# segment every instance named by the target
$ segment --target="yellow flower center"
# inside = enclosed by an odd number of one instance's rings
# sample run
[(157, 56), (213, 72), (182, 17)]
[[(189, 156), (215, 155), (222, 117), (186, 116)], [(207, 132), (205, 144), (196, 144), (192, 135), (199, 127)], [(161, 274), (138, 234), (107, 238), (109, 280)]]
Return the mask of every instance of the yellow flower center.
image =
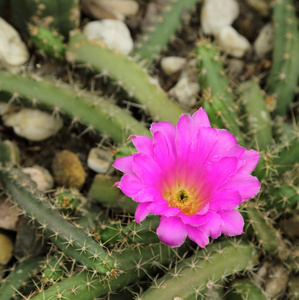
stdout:
[(194, 213), (198, 212), (201, 205), (199, 198), (196, 192), (189, 189), (179, 188), (177, 188), (173, 190), (167, 190), (164, 194), (164, 199), (165, 199), (169, 202), (169, 206), (174, 207), (176, 207), (180, 209), (182, 213), (189, 215), (196, 214)]

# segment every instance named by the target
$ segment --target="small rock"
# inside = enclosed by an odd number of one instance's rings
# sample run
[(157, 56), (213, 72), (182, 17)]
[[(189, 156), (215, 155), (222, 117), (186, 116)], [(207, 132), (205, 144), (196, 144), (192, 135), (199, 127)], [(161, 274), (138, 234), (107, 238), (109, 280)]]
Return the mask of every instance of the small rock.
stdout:
[(168, 93), (168, 94), (176, 99), (181, 103), (186, 106), (191, 107), (196, 103), (197, 99), (197, 95), (199, 91), (199, 84), (196, 82), (190, 82), (188, 78), (186, 77), (181, 77), (177, 83)]
[(162, 58), (161, 63), (161, 67), (163, 71), (166, 75), (171, 75), (181, 70), (183, 70), (182, 69), (186, 62), (186, 59), (181, 57), (169, 56), (171, 57), (166, 57)]
[(201, 22), (203, 33), (207, 34), (211, 34), (213, 35), (218, 34), (220, 30), (224, 27), (232, 24), (234, 20), (238, 17), (239, 13), (239, 8), (238, 4), (236, 0), (205, 0), (204, 4), (201, 11)]
[(56, 155), (52, 163), (52, 169), (54, 178), (58, 185), (71, 188), (77, 188), (79, 191), (85, 182), (86, 174), (80, 161), (77, 155), (72, 152), (67, 150), (63, 150)]
[(274, 29), (272, 23), (267, 23), (261, 30), (253, 45), (255, 51), (259, 59), (265, 58), (267, 53), (268, 53), (273, 49)]
[(94, 148), (90, 150), (88, 157), (87, 164), (89, 168), (98, 173), (105, 174), (109, 169), (111, 165), (113, 160), (113, 156), (112, 153), (98, 148)]
[(37, 165), (32, 166), (34, 167), (26, 168), (22, 168), (22, 172), (30, 175), (31, 179), (37, 184), (37, 189), (43, 192), (45, 192), (49, 190), (53, 187), (54, 183), (54, 182), (53, 178), (49, 172), (49, 171), (42, 167)]
[(230, 55), (235, 57), (240, 58), (244, 56), (246, 52), (251, 50), (251, 46), (248, 40), (243, 36), (238, 33), (234, 28), (230, 26), (225, 26), (227, 27), (222, 28), (219, 33), (215, 36), (217, 42), (224, 52), (225, 52)]
[(282, 264), (277, 262), (271, 262), (265, 261), (263, 264), (259, 270), (258, 270), (255, 283), (259, 286), (263, 287), (266, 295), (271, 299), (277, 299), (281, 297), (285, 293), (287, 286), (288, 279), (290, 271)]
[(4, 68), (13, 72), (18, 71), (21, 66), (29, 59), (29, 54), (27, 49), (25, 45), (22, 41), (17, 31), (9, 24), (4, 20), (0, 17), (0, 68)]
[(236, 75), (234, 76), (241, 75), (245, 65), (244, 61), (243, 61), (239, 59), (229, 59), (228, 62), (228, 72), (231, 74)]
[(101, 21), (93, 21), (86, 24), (83, 31), (89, 40), (100, 40), (104, 42), (109, 49), (116, 50), (120, 52), (125, 55), (128, 55), (133, 49), (133, 41), (131, 37), (130, 32), (126, 25), (122, 21), (106, 19)]
[(119, 13), (125, 16), (135, 16), (137, 13), (139, 9), (139, 5), (136, 1), (130, 0), (99, 0), (100, 4), (101, 4), (104, 6), (108, 7), (114, 11)]
[(19, 220), (20, 212), (19, 208), (18, 208), (13, 204), (9, 202), (5, 199), (4, 198), (0, 198), (0, 228), (8, 230), (15, 231), (17, 230), (17, 225)]
[(56, 134), (62, 127), (63, 123), (59, 116), (54, 117), (50, 114), (45, 112), (40, 111), (36, 109), (22, 108), (20, 111), (6, 114), (3, 117), (4, 125), (13, 127), (15, 133), (20, 136), (32, 141), (41, 141), (51, 136)]
[(7, 236), (4, 234), (0, 233), (0, 246), (1, 244), (0, 251), (0, 265), (5, 265), (9, 262), (12, 257), (13, 253), (13, 243), (11, 239)]
[(126, 16), (132, 16), (136, 15), (139, 9), (139, 3), (133, 0), (81, 0), (80, 2), (82, 11), (86, 14), (92, 15), (96, 19), (115, 19), (119, 20), (124, 21)]
[(271, 8), (271, 1), (265, 0), (247, 0), (247, 3), (253, 8), (260, 14), (263, 16), (268, 16)]

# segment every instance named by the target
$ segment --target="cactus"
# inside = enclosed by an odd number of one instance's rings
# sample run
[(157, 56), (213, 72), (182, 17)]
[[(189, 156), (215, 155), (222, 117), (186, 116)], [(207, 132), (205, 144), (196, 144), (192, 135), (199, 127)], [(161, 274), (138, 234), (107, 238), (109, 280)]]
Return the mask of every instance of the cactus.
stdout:
[(203, 97), (203, 106), (209, 115), (214, 116), (211, 120), (214, 125), (220, 128), (226, 128), (236, 136), (239, 144), (244, 144), (244, 139), (240, 129), (240, 122), (237, 114), (236, 103), (234, 103), (234, 97), (230, 88), (228, 78), (226, 77), (219, 53), (218, 48), (205, 40), (201, 40), (198, 44), (195, 50), (195, 55), (197, 60), (197, 64), (199, 76), (199, 83), (205, 90)]
[(25, 260), (12, 268), (9, 274), (6, 278), (2, 280), (0, 288), (0, 296), (1, 300), (10, 300), (15, 293), (22, 287), (24, 282), (27, 282), (36, 271), (40, 269), (40, 267), (42, 260), (41, 258), (30, 258)]
[(27, 33), (28, 31), (27, 25), (30, 24), (36, 26), (42, 26), (52, 30), (56, 31), (66, 37), (68, 37), (70, 31), (78, 27), (80, 15), (79, 6), (79, 0), (66, 0), (62, 1), (56, 0), (23, 0), (21, 6), (19, 0), (11, 0), (10, 3), (11, 15), (12, 23), (20, 32)]
[(66, 263), (66, 259), (64, 255), (60, 253), (56, 252), (51, 258), (47, 259), (44, 265), (43, 271), (42, 272), (43, 280), (49, 280), (49, 282), (55, 282), (65, 277), (66, 273), (67, 270), (65, 265)]
[[(152, 116), (154, 120), (164, 121), (168, 121), (175, 124), (176, 122), (183, 111), (178, 105), (170, 100), (166, 94), (152, 78), (136, 63), (132, 60), (122, 55), (116, 51), (108, 50), (102, 41), (88, 41), (84, 34), (73, 34), (70, 40), (67, 51), (67, 57), (70, 62), (78, 62), (86, 64), (92, 68), (97, 72), (105, 72), (122, 87), (124, 88), (129, 95), (131, 94), (137, 102), (141, 104), (148, 113)], [(161, 107), (166, 108), (168, 109), (161, 109)]]
[(181, 25), (183, 17), (183, 14), (186, 14), (192, 10), (195, 6), (198, 0), (187, 0), (183, 1), (175, 0), (171, 0), (164, 6), (162, 14), (158, 18), (157, 22), (152, 26), (148, 32), (141, 36), (141, 38), (136, 42), (136, 46), (133, 55), (140, 61), (146, 60), (145, 61), (148, 66), (153, 62), (167, 45), (177, 30)]
[(274, 8), (273, 19), (275, 27), (274, 36), (274, 45), (273, 62), (268, 79), (268, 90), (276, 95), (277, 99), (277, 104), (275, 110), (276, 114), (284, 115), (287, 111), (294, 98), (297, 86), (299, 75), (299, 59), (298, 55), (299, 49), (299, 34), (296, 14), (293, 0), (285, 0), (281, 1), (276, 1)]
[[(114, 254), (118, 267), (122, 272), (119, 274), (108, 279), (100, 279), (88, 274), (85, 270), (79, 274), (75, 274), (68, 278), (58, 283), (53, 285), (48, 289), (43, 291), (34, 298), (36, 300), (50, 299), (54, 300), (65, 299), (73, 299), (74, 294), (77, 300), (91, 300), (97, 297), (99, 297), (111, 291), (113, 291), (129, 285), (142, 279), (145, 275), (149, 276), (155, 272), (157, 267), (163, 265), (167, 265), (170, 260), (178, 256), (183, 254), (186, 249), (183, 245), (179, 251), (172, 251), (166, 246), (162, 244), (153, 244), (138, 250), (138, 248), (125, 250), (118, 254)], [(64, 298), (59, 298), (60, 294)]]
[(259, 205), (255, 204), (246, 204), (246, 213), (248, 217), (248, 224), (252, 226), (254, 230), (254, 234), (256, 235), (258, 244), (266, 251), (273, 256), (280, 256), (284, 258), (285, 255), (288, 255), (287, 247), (279, 232), (274, 228), (271, 223), (271, 219), (264, 213), (259, 210)]
[(97, 174), (94, 179), (88, 194), (88, 198), (92, 200), (108, 207), (121, 209), (130, 213), (134, 213), (136, 209), (137, 205), (134, 201), (121, 193), (118, 189), (112, 188), (116, 181), (116, 178), (112, 178), (105, 175)]
[(87, 125), (90, 129), (94, 129), (121, 143), (128, 133), (135, 134), (150, 135), (147, 129), (122, 109), (103, 99), (94, 97), (93, 95), (85, 93), (81, 91), (77, 93), (73, 91), (66, 85), (62, 87), (56, 84), (35, 77), (23, 76), (0, 71), (0, 87), (2, 91), (35, 104), (45, 105), (57, 112), (61, 112), (73, 117), (75, 122), (79, 121)]
[(253, 142), (261, 149), (266, 149), (272, 142), (271, 120), (270, 115), (266, 107), (266, 104), (263, 98), (262, 91), (257, 82), (250, 80), (252, 81), (247, 81), (240, 84), (239, 89), (241, 92), (243, 100), (245, 103), (245, 107), (247, 115), (249, 129), (249, 133), (251, 133)]
[(138, 243), (142, 244), (147, 243), (145, 244), (157, 243), (160, 241), (154, 231), (156, 230), (159, 224), (160, 220), (159, 216), (152, 216), (144, 220), (141, 224), (137, 224), (134, 222), (129, 223), (128, 225), (124, 227), (118, 222), (113, 222), (109, 224), (103, 224), (95, 231), (99, 234), (102, 244), (107, 245), (127, 243), (133, 243), (137, 244)]
[(230, 286), (231, 290), (228, 295), (228, 299), (235, 300), (252, 299), (261, 300), (265, 300), (267, 299), (263, 292), (253, 283), (252, 282), (238, 279), (235, 279)]
[(41, 54), (48, 57), (58, 59), (63, 59), (65, 54), (65, 47), (64, 45), (61, 37), (47, 29), (43, 27), (39, 27), (31, 25), (29, 28), (31, 36), (31, 41)]
[(224, 280), (226, 276), (250, 269), (257, 263), (258, 255), (256, 250), (248, 244), (239, 241), (231, 244), (226, 242), (214, 243), (207, 252), (202, 251), (187, 259), (185, 259), (163, 277), (155, 281), (153, 286), (141, 295), (141, 299), (145, 300), (158, 298), (163, 299), (197, 299), (205, 289), (217, 285), (217, 281)]
[(43, 195), (35, 191), (35, 185), (28, 176), (24, 174), (17, 169), (1, 168), (0, 172), (4, 189), (21, 208), (23, 213), (28, 215), (33, 221), (37, 221), (44, 233), (46, 233), (57, 247), (64, 251), (64, 253), (74, 258), (89, 268), (93, 269), (101, 274), (105, 274), (114, 268), (114, 264), (100, 245), (94, 241), (92, 239), (88, 234), (82, 231), (74, 225), (65, 220), (63, 216), (59, 214)]

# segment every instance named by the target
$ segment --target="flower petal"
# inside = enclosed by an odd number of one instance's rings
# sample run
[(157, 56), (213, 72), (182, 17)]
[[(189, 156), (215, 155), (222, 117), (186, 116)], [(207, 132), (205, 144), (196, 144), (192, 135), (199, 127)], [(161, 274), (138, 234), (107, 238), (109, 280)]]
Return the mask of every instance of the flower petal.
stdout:
[(122, 192), (128, 196), (133, 198), (134, 199), (138, 192), (145, 188), (145, 187), (141, 180), (136, 176), (128, 174), (124, 174), (126, 175), (123, 175), (119, 183), (118, 182), (118, 186), (122, 191)]
[(260, 154), (257, 151), (253, 150), (247, 150), (241, 158), (241, 160), (244, 160), (245, 162), (244, 166), (239, 170), (249, 174), (254, 170), (260, 158)]
[(173, 141), (171, 142), (159, 131), (154, 133), (154, 145), (155, 159), (161, 170), (163, 174), (163, 179), (170, 187), (173, 183), (174, 185), (175, 175), (176, 157), (175, 150), (173, 147)]
[(223, 222), (219, 214), (215, 212), (210, 211), (206, 214), (207, 222), (200, 226), (199, 225), (200, 230), (208, 236), (210, 236), (215, 239), (219, 237), (221, 235), (221, 231), (223, 224)]
[(258, 193), (260, 188), (260, 184), (259, 180), (255, 177), (245, 173), (237, 173), (225, 183), (222, 187), (224, 189), (233, 189), (238, 191), (243, 200), (243, 201), (249, 199), (253, 197)]
[(150, 203), (139, 203), (136, 209), (135, 214), (135, 219), (137, 223), (139, 223), (145, 219), (146, 217), (150, 212), (147, 208), (149, 204)]
[(194, 122), (195, 128), (197, 128), (201, 126), (210, 127), (210, 122), (207, 114), (203, 108), (201, 108), (195, 112), (192, 116), (192, 118)]
[(220, 231), (225, 234), (231, 236), (242, 234), (243, 232), (244, 221), (242, 216), (238, 211), (234, 210), (232, 210), (228, 211), (218, 212), (223, 222), (222, 230)]
[(208, 194), (210, 195), (229, 180), (229, 179), (234, 173), (235, 172), (238, 161), (238, 159), (234, 157), (225, 157), (217, 161), (211, 162), (211, 164), (206, 168), (205, 173), (204, 191), (206, 195)]
[(187, 236), (187, 230), (186, 225), (182, 222), (180, 218), (176, 217), (168, 217), (162, 216), (160, 222), (160, 223), (157, 229), (157, 234), (161, 240), (163, 242), (168, 245), (172, 247), (178, 247), (182, 245), (185, 240)]
[(142, 153), (138, 153), (133, 155), (133, 170), (136, 175), (143, 181), (145, 185), (160, 188), (161, 182), (161, 170), (155, 160), (149, 156)]
[(153, 145), (153, 139), (150, 138), (145, 136), (136, 135), (132, 135), (128, 138), (131, 139), (135, 147), (139, 153), (142, 153), (152, 157), (154, 156)]
[(130, 174), (135, 175), (132, 168), (133, 158), (133, 156), (125, 156), (127, 157), (122, 157), (115, 160), (113, 164), (113, 167), (124, 173), (126, 173)]
[(168, 141), (173, 143), (173, 147), (174, 149), (175, 145), (174, 143), (176, 134), (176, 129), (174, 125), (169, 122), (160, 122), (156, 123), (153, 123), (151, 126), (150, 130), (153, 136), (156, 132), (160, 132), (165, 136)]
[(161, 199), (164, 200), (161, 196), (160, 192), (156, 189), (152, 187), (146, 187), (138, 192), (136, 195), (134, 200), (141, 203), (144, 202), (150, 202), (154, 201), (157, 202)]
[(199, 227), (195, 227), (188, 225), (187, 224), (188, 237), (192, 240), (199, 246), (203, 248), (209, 243), (209, 239), (208, 235), (201, 231)]
[(238, 206), (242, 201), (242, 199), (238, 191), (235, 190), (221, 189), (215, 192), (210, 196), (208, 201), (210, 209), (213, 210), (217, 211), (230, 210)]

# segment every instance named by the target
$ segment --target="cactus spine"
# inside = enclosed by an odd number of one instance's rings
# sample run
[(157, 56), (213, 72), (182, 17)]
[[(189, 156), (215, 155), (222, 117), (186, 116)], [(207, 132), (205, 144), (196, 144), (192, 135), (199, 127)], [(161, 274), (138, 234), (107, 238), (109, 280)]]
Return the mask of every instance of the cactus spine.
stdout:
[(273, 19), (275, 27), (274, 36), (274, 45), (273, 62), (268, 79), (268, 87), (269, 91), (277, 96), (277, 105), (275, 111), (277, 114), (284, 115), (292, 102), (296, 91), (299, 75), (299, 37), (298, 24), (293, 0), (284, 0), (275, 2), (274, 8)]
[(121, 143), (130, 133), (145, 135), (149, 136), (150, 134), (148, 130), (136, 120), (123, 110), (117, 106), (103, 99), (95, 97), (82, 91), (78, 93), (74, 92), (66, 84), (62, 87), (36, 77), (31, 78), (27, 76), (15, 75), (4, 71), (0, 71), (0, 87), (1, 91), (14, 95), (19, 98), (24, 99), (35, 104), (45, 105), (53, 109), (57, 112), (62, 112), (72, 117), (76, 121), (82, 122), (91, 128), (99, 131), (116, 141)]
[(102, 41), (88, 41), (86, 37), (82, 34), (74, 34), (70, 39), (67, 51), (67, 57), (69, 61), (84, 63), (93, 68), (96, 72), (100, 72), (104, 71), (122, 87), (126, 90), (129, 95), (131, 94), (137, 102), (141, 104), (148, 113), (152, 116), (154, 120), (165, 121), (171, 122), (175, 124), (183, 111), (178, 105), (169, 99), (164, 91), (160, 87), (137, 63), (115, 51), (108, 50)]
[(145, 60), (147, 65), (148, 65), (157, 58), (161, 51), (165, 48), (172, 37), (180, 26), (181, 26), (183, 14), (187, 13), (193, 9), (198, 1), (199, 0), (187, 0), (183, 1), (175, 0), (170, 0), (165, 6), (162, 13), (158, 18), (157, 22), (150, 28), (149, 32), (145, 33), (140, 39), (137, 43), (133, 55), (140, 61)]

